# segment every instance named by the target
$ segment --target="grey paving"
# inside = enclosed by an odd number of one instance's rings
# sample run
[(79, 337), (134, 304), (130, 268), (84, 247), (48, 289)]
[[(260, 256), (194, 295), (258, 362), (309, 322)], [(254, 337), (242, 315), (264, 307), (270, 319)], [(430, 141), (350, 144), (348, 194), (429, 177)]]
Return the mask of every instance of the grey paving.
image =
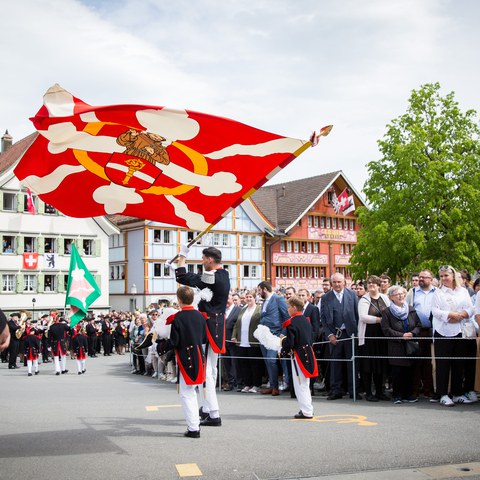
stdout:
[[(337, 480), (384, 479), (480, 478), (480, 470), (475, 462), (480, 461), (480, 403), (446, 408), (423, 400), (416, 404), (393, 405), (387, 402), (371, 403), (347, 400), (327, 401), (324, 397), (314, 396), (315, 421), (292, 420), (299, 406), (285, 394), (278, 397), (222, 391), (219, 395), (223, 425), (219, 428), (202, 428), (200, 439), (184, 439), (185, 425), (175, 385), (131, 374), (128, 355), (88, 359), (86, 375), (76, 375), (74, 362), (70, 361), (68, 375), (55, 376), (51, 364), (41, 365), (40, 376), (27, 377), (25, 368), (9, 371), (4, 363), (0, 365), (0, 400), (1, 416), (0, 441), (0, 479), (125, 479), (179, 479), (176, 465), (196, 464), (205, 479), (269, 479), (333, 478)], [(470, 466), (468, 471), (452, 468), (451, 464)], [(436, 467), (444, 470), (422, 470), (427, 467)]]

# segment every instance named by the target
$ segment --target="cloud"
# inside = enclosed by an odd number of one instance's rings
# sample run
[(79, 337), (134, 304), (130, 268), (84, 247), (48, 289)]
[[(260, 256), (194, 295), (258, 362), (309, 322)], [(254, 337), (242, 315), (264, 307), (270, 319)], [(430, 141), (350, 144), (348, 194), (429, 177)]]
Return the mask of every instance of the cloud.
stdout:
[(3, 63), (10, 66), (2, 77), (0, 128), (7, 128), (16, 140), (34, 131), (27, 119), (40, 107), (43, 94), (50, 85), (58, 83), (78, 97), (93, 105), (131, 103), (195, 110), (227, 117), (282, 135), (306, 139), (312, 131), (331, 123), (335, 125), (331, 135), (316, 148), (307, 151), (274, 178), (272, 183), (315, 175), (341, 168), (359, 191), (366, 177), (366, 163), (379, 157), (376, 141), (383, 136), (386, 124), (404, 112), (410, 92), (424, 83), (439, 81), (447, 92), (454, 90), (463, 108), (479, 108), (477, 89), (479, 67), (472, 53), (480, 38), (475, 19), (479, 17), (480, 5), (476, 2), (394, 0), (344, 1), (308, 0), (246, 0), (242, 2), (231, 0), (178, 0), (174, 2), (90, 0), (25, 0), (4, 4), (0, 21)]

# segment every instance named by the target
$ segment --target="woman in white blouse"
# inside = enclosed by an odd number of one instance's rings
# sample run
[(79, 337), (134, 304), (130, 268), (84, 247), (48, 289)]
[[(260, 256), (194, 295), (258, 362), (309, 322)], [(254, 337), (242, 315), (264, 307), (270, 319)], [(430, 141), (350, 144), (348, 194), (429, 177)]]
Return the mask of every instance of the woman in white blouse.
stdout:
[(237, 344), (238, 360), (238, 364), (240, 371), (240, 375), (245, 385), (241, 392), (246, 393), (259, 393), (264, 369), (264, 364), (261, 351), (257, 341), (253, 334), (259, 324), (261, 315), (261, 306), (256, 304), (256, 290), (246, 292), (246, 305), (240, 312), (237, 320), (233, 329), (231, 341)]
[[(446, 265), (439, 269), (440, 285), (436, 291), (432, 303), (435, 360), (436, 366), (436, 385), (437, 393), (440, 397), (440, 403), (446, 406), (452, 406), (456, 403), (472, 403), (463, 393), (462, 383), (463, 379), (463, 360), (459, 359), (464, 356), (464, 343), (462, 339), (461, 327), (464, 320), (472, 316), (474, 312), (474, 308), (467, 290), (462, 287), (461, 277), (452, 266)], [(448, 383), (451, 376), (451, 399), (448, 393)], [(461, 357), (458, 359), (443, 359), (438, 357)]]

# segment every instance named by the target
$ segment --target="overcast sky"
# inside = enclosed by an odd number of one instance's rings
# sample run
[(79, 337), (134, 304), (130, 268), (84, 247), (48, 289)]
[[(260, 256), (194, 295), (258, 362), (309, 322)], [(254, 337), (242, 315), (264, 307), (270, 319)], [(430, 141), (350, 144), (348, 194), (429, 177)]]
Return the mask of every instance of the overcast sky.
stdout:
[(357, 190), (361, 190), (367, 177), (367, 162), (380, 158), (376, 141), (384, 136), (387, 123), (405, 112), (410, 92), (425, 83), (440, 82), (444, 94), (454, 91), (462, 109), (480, 110), (479, 77), (480, 2), (473, 0), (183, 0), (18, 0), (2, 2), (0, 21), (1, 58), (0, 133), (8, 129), (15, 142), (34, 131), (29, 119), (41, 107), (43, 94), (53, 83), (58, 83), (77, 97), (92, 105), (131, 103), (183, 108), (228, 117), (268, 131), (291, 137), (308, 139), (311, 132), (329, 124), (335, 125), (332, 133), (289, 165), (269, 183), (275, 183), (312, 176), (341, 169)]

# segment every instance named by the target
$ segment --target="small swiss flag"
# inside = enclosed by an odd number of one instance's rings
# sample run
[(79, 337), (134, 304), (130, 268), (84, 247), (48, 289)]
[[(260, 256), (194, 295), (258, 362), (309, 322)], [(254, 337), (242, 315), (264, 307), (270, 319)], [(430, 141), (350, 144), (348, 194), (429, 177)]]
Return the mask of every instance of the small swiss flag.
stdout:
[(28, 252), (30, 253), (23, 253), (23, 268), (26, 269), (37, 269), (38, 265), (38, 253), (32, 252)]
[(30, 188), (27, 188), (27, 208), (29, 213), (34, 214), (35, 214), (35, 207), (33, 197)]

